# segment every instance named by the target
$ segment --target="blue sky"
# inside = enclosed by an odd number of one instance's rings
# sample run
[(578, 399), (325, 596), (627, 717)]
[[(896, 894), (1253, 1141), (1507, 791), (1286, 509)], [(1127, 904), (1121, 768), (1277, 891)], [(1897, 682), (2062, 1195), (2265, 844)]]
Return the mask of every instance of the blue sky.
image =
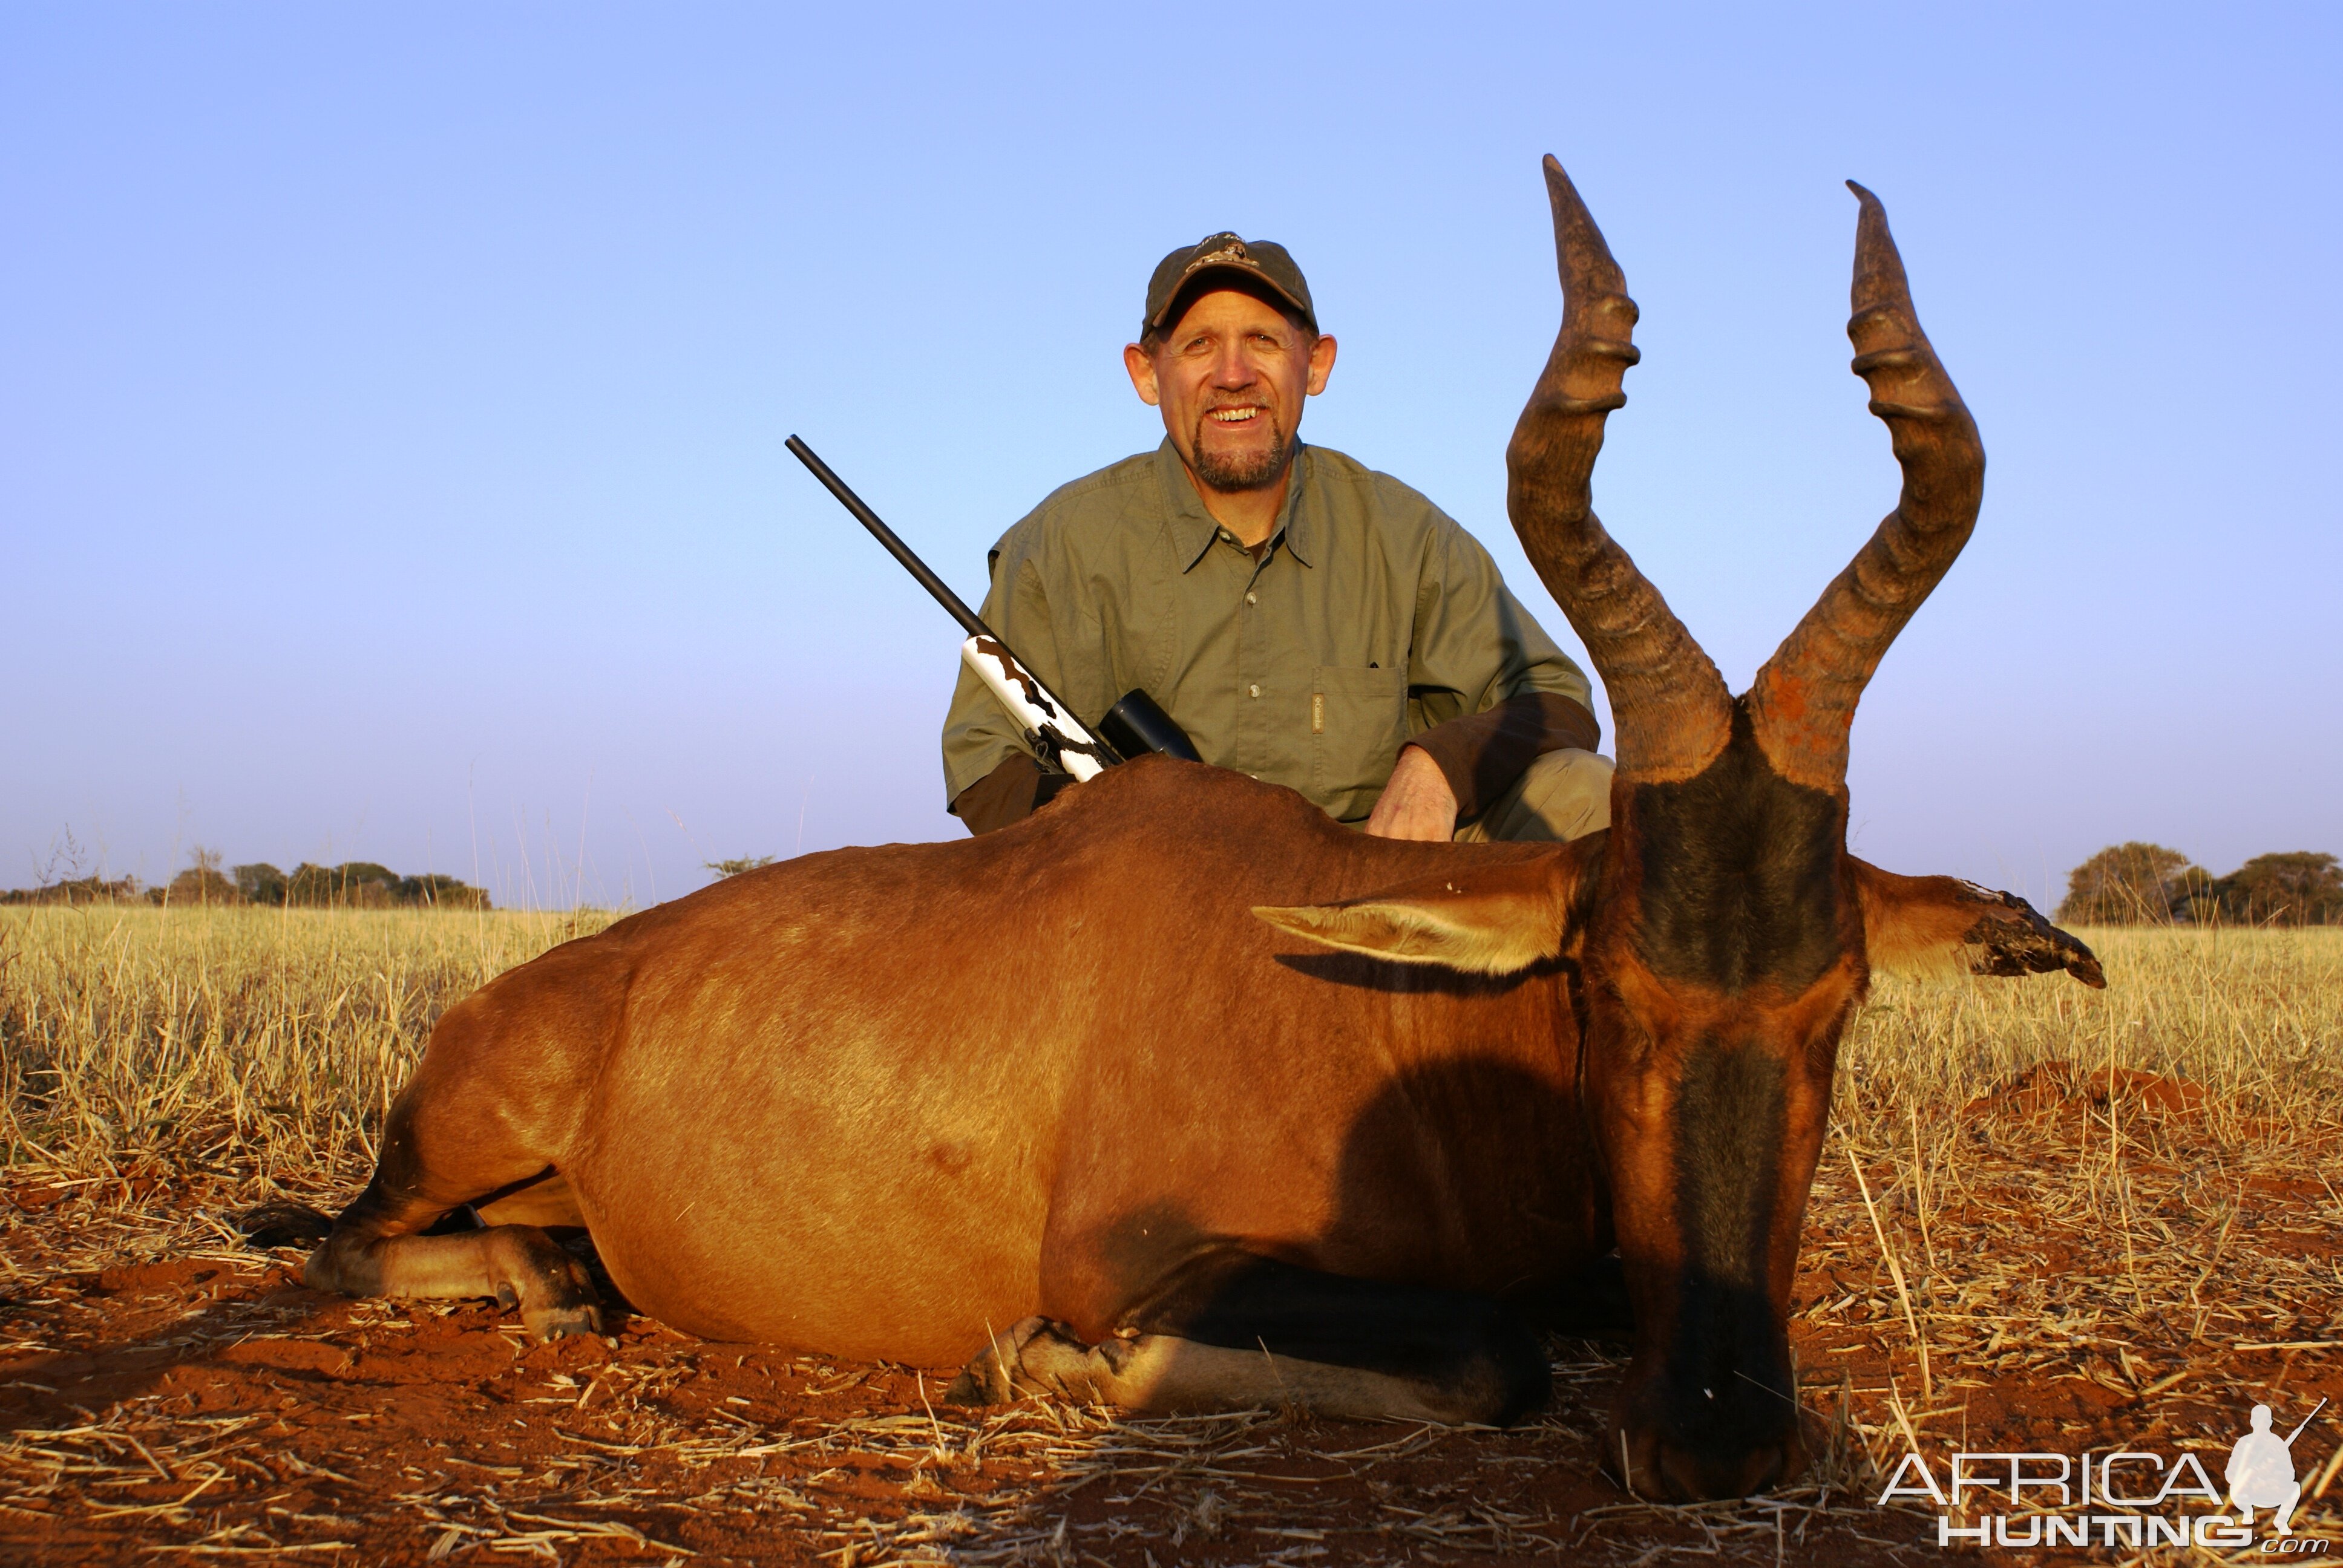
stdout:
[(1881, 863), (2055, 895), (2068, 867), (2105, 842), (2149, 837), (2223, 870), (2264, 849), (2343, 849), (2336, 494), (2343, 14), (2331, 7), (1266, 7), (1182, 19), (1156, 8), (51, 5), (0, 2), (0, 887), (34, 882), (70, 833), (89, 869), (162, 879), (199, 842), (236, 861), (364, 859), (479, 878), (508, 902), (653, 901), (702, 884), (706, 859), (950, 835), (935, 747), (959, 634), (786, 456), (799, 431), (973, 600), (990, 540), (1054, 487), (1158, 439), (1119, 367), (1149, 268), (1164, 251), (1221, 227), (1287, 243), (1308, 272), (1342, 362), (1302, 431), (1414, 484), (1491, 544), (1514, 588), (1575, 652), (1503, 518), (1503, 447), (1559, 314), (1538, 156), (1570, 166), (1644, 307), (1643, 351), (1595, 480), (1598, 509), (1739, 687), (1893, 503), (1896, 472), (1845, 360), (1852, 176), (1886, 201), (1928, 329), (1978, 419), (1992, 462), (1976, 538), (1873, 682), (1855, 728), (1855, 848)]

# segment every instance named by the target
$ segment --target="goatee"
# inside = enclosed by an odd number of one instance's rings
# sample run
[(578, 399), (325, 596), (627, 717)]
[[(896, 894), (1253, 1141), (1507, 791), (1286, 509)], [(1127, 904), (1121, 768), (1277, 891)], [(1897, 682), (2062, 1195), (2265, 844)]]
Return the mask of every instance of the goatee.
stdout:
[(1206, 447), (1202, 419), (1193, 443), (1195, 477), (1207, 487), (1222, 493), (1264, 489), (1282, 481), (1292, 460), (1295, 444), (1290, 434), (1265, 449), (1238, 452), (1216, 452)]

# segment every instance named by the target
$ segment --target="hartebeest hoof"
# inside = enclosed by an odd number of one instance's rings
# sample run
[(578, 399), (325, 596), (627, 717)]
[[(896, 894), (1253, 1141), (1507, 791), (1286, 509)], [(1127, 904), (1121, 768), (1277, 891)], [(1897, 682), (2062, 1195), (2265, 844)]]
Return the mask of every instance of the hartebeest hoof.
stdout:
[(941, 1396), (947, 1403), (966, 1407), (1006, 1403), (1017, 1395), (1017, 1372), (1025, 1345), (1051, 1326), (1046, 1319), (1031, 1315), (994, 1336), (973, 1356)]
[(599, 1333), (603, 1318), (590, 1275), (583, 1263), (534, 1226), (503, 1226), (475, 1232), (498, 1271), (497, 1294), (499, 1304), (508, 1310), (518, 1307), (526, 1331), (539, 1343), (574, 1335)]
[(523, 1312), (524, 1325), (535, 1339), (542, 1342), (567, 1337), (599, 1334), (603, 1329), (603, 1318), (598, 1305), (590, 1302), (581, 1305), (544, 1311), (533, 1315)]

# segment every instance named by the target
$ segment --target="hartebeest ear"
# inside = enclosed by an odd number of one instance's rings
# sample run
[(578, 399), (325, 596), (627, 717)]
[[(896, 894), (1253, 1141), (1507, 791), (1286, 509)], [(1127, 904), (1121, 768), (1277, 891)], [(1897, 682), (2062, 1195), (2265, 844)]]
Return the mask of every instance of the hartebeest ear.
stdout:
[(1561, 954), (1581, 920), (1594, 882), (1607, 830), (1574, 841), (1533, 859), (1506, 864), (1465, 866), (1397, 886), (1367, 898), (1327, 905), (1253, 908), (1254, 914), (1272, 926), (1331, 947), (1394, 960), (1493, 975), (1510, 974)]
[(1860, 891), (1869, 960), (1874, 970), (1941, 971), (1954, 968), (1982, 975), (2012, 976), (2065, 970), (2087, 987), (2106, 986), (2100, 963), (2086, 945), (2044, 919), (2022, 898), (1950, 877), (1904, 877), (1850, 858)]

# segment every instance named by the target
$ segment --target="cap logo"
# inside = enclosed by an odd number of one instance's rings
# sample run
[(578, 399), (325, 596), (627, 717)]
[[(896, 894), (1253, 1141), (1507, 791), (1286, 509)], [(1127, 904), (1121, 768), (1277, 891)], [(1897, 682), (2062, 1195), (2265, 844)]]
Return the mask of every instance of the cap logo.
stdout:
[(1144, 327), (1150, 331), (1163, 325), (1163, 319), (1195, 277), (1218, 267), (1241, 271), (1266, 285), (1276, 296), (1300, 312), (1301, 318), (1315, 328), (1306, 285), (1281, 246), (1265, 241), (1266, 259), (1253, 256), (1252, 247), (1238, 234), (1224, 230), (1207, 235), (1184, 253), (1176, 251), (1163, 258), (1149, 286)]

